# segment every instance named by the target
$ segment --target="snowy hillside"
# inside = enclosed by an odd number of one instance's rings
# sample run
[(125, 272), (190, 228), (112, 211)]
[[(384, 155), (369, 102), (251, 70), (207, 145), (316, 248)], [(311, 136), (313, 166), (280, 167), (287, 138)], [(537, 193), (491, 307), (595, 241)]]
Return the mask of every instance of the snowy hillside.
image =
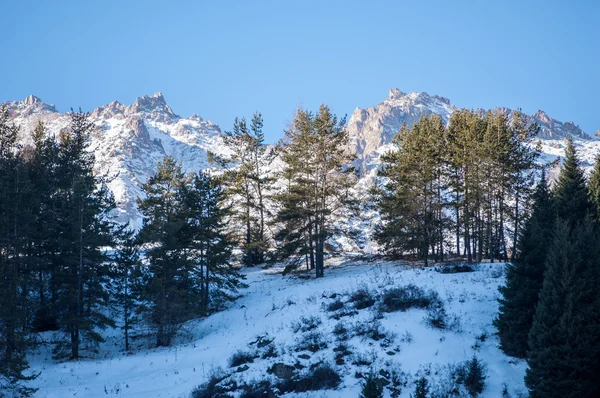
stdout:
[[(32, 371), (42, 374), (33, 384), (40, 388), (37, 397), (188, 397), (192, 390), (215, 374), (228, 376), (222, 384), (235, 380), (238, 386), (267, 378), (273, 384), (310, 373), (311, 365), (323, 362), (330, 364), (342, 379), (335, 389), (286, 394), (287, 397), (357, 397), (360, 390), (361, 377), (372, 370), (402, 390), (400, 397), (409, 397), (414, 391), (414, 381), (421, 376), (427, 377), (434, 391), (452, 387), (457, 365), (475, 356), (485, 363), (487, 378), (483, 397), (500, 397), (505, 385), (513, 398), (525, 392), (523, 381), (526, 363), (506, 356), (500, 351), (492, 322), (497, 310), (498, 286), (504, 281), (503, 264), (482, 264), (475, 266), (475, 272), (443, 273), (433, 268), (414, 268), (401, 263), (387, 262), (364, 263), (337, 258), (329, 260), (325, 278), (316, 279), (303, 274), (282, 277), (280, 268), (246, 270), (248, 288), (243, 291), (244, 297), (232, 304), (229, 309), (186, 325), (180, 341), (173, 348), (141, 350), (127, 356), (123, 351), (123, 342), (117, 331), (111, 331), (108, 341), (100, 346), (94, 357), (75, 362), (55, 363), (44, 346), (31, 359)], [(416, 304), (400, 307), (397, 293), (407, 289), (433, 299), (434, 303), (425, 308)], [(386, 397), (390, 396), (390, 389), (386, 388)]]

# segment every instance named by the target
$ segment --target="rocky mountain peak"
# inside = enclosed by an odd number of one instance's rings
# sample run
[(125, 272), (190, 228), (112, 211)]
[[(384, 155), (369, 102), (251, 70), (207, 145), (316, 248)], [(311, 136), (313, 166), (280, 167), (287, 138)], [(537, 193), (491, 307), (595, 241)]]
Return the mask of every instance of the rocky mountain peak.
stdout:
[(158, 92), (151, 96), (145, 95), (141, 97), (138, 97), (132, 105), (128, 107), (126, 113), (131, 114), (145, 113), (152, 119), (156, 121), (166, 122), (170, 122), (180, 118), (180, 116), (176, 115), (167, 103), (162, 93)]

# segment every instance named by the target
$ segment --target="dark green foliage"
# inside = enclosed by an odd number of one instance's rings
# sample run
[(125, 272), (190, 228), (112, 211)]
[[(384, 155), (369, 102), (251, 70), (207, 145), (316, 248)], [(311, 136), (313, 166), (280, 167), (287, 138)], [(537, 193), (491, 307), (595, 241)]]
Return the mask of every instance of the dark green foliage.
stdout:
[(542, 174), (533, 197), (532, 214), (525, 224), (519, 243), (519, 253), (514, 263), (507, 266), (506, 285), (499, 288), (502, 295), (500, 301), (499, 314), (493, 325), (497, 327), (502, 349), (506, 354), (517, 357), (525, 358), (528, 348), (528, 336), (532, 325), (535, 308), (542, 285), (545, 266), (552, 237), (555, 214), (552, 202), (545, 178), (545, 173)]
[(595, 211), (596, 215), (600, 215), (600, 154), (596, 159), (593, 170), (590, 176), (588, 183), (588, 188), (589, 196)]
[[(531, 397), (547, 397), (551, 396), (572, 397), (596, 397), (600, 392), (600, 303), (598, 288), (600, 284), (600, 238), (595, 224), (591, 221), (590, 216), (578, 221), (573, 219), (561, 220), (557, 223), (552, 244), (548, 257), (544, 280), (529, 337), (528, 369), (525, 380)], [(573, 223), (578, 225), (574, 228), (570, 228)]]
[(235, 118), (232, 132), (225, 132), (225, 142), (233, 155), (228, 159), (221, 160), (236, 166), (226, 171), (224, 181), (227, 188), (227, 194), (235, 204), (232, 213), (238, 224), (240, 233), (238, 239), (243, 252), (243, 263), (247, 266), (253, 266), (264, 262), (266, 253), (269, 247), (269, 241), (266, 231), (266, 219), (267, 213), (266, 204), (269, 199), (267, 192), (273, 181), (272, 177), (268, 176), (265, 168), (272, 161), (273, 155), (264, 142), (263, 123), (262, 114), (255, 113), (248, 127), (245, 117), (241, 119)]
[(445, 142), (445, 129), (439, 116), (427, 117), (423, 116), (411, 129), (404, 125), (393, 141), (399, 150), (393, 152), (389, 152), (382, 156), (383, 167), (379, 174), (387, 179), (386, 186), (375, 190), (378, 209), (383, 221), (376, 231), (375, 237), (384, 247), (388, 253), (399, 255), (409, 252), (414, 253), (427, 264), (431, 249), (435, 250), (443, 247), (443, 230), (447, 222), (442, 210), (444, 200), (441, 193), (446, 187), (443, 179), (444, 169), (444, 160), (442, 156)]
[(227, 211), (222, 205), (224, 197), (219, 181), (203, 173), (185, 176), (172, 157), (167, 157), (159, 165), (157, 173), (144, 184), (146, 199), (139, 201), (139, 207), (144, 216), (144, 225), (140, 233), (140, 241), (149, 245), (146, 253), (150, 264), (145, 276), (148, 288), (144, 292), (148, 304), (146, 313), (151, 324), (156, 326), (157, 346), (168, 346), (183, 323), (197, 316), (207, 315), (225, 300), (232, 300), (237, 289), (243, 285), (240, 281), (240, 276), (230, 264), (231, 244), (225, 230)]
[(558, 179), (553, 191), (555, 202), (555, 209), (558, 217), (568, 222), (570, 228), (574, 228), (576, 224), (584, 220), (587, 215), (595, 216), (595, 210), (589, 196), (584, 174), (578, 160), (572, 137), (570, 135), (567, 139), (567, 145), (565, 151), (565, 159), (562, 165)]
[(477, 357), (473, 356), (473, 358), (464, 364), (464, 374), (457, 381), (458, 383), (463, 384), (471, 396), (472, 397), (476, 397), (483, 392), (485, 385), (485, 381), (486, 377), (485, 372), (486, 371), (485, 367)]
[(135, 242), (135, 235), (132, 231), (122, 228), (116, 232), (116, 240), (117, 248), (113, 257), (113, 263), (111, 269), (111, 280), (109, 286), (114, 307), (121, 316), (125, 343), (125, 350), (130, 351), (130, 339), (132, 330), (140, 320), (138, 316), (139, 304), (142, 294), (143, 286), (141, 285), (142, 277), (142, 265), (140, 251)]
[(215, 371), (209, 377), (208, 381), (200, 385), (193, 390), (191, 394), (191, 398), (231, 398), (234, 396), (230, 394), (231, 390), (220, 384), (229, 376), (221, 372)]
[(236, 352), (229, 358), (229, 367), (235, 367), (246, 364), (247, 363), (253, 363), (255, 358), (256, 358), (256, 355), (250, 352), (242, 351), (240, 350)]
[(383, 166), (379, 174), (384, 177), (383, 184), (372, 191), (383, 223), (376, 228), (375, 237), (387, 253), (397, 256), (410, 255), (427, 263), (431, 259), (444, 260), (447, 236), (452, 232), (455, 236), (455, 254), (467, 256), (467, 262), (480, 261), (483, 257), (508, 259), (507, 238), (507, 221), (513, 225), (513, 252), (521, 225), (523, 202), (527, 200), (538, 149), (528, 145), (537, 132), (537, 127), (529, 123), (523, 114), (514, 111), (511, 121), (504, 112), (478, 112), (460, 110), (453, 113), (448, 128), (444, 127), (438, 116), (424, 116), (412, 126), (403, 126), (393, 140), (395, 150), (382, 155)]
[(386, 337), (386, 334), (380, 322), (376, 320), (368, 319), (369, 320), (360, 321), (355, 324), (353, 329), (354, 335), (359, 336), (365, 338), (369, 338), (376, 341), (380, 340)]
[(365, 287), (362, 287), (351, 293), (348, 302), (352, 303), (356, 309), (363, 309), (371, 307), (375, 304), (376, 300), (376, 294)]
[(307, 373), (291, 379), (287, 381), (282, 381), (279, 387), (280, 392), (284, 393), (291, 392), (299, 392), (314, 391), (328, 389), (335, 389), (340, 384), (341, 380), (340, 376), (336, 370), (328, 363), (321, 363), (312, 370)]
[(361, 383), (362, 387), (361, 388), (361, 392), (358, 398), (383, 398), (383, 392), (384, 386), (379, 377), (373, 372), (369, 372), (363, 383)]
[(281, 177), (285, 184), (285, 190), (274, 197), (279, 207), (274, 222), (277, 227), (275, 238), (279, 243), (279, 256), (284, 259), (290, 259), (296, 268), (304, 261), (309, 269), (315, 269), (316, 278), (324, 276), (325, 242), (336, 230), (332, 217), (335, 214), (347, 214), (353, 203), (353, 197), (350, 189), (355, 181), (354, 170), (350, 165), (354, 157), (347, 152), (348, 135), (345, 129), (345, 118), (338, 119), (327, 106), (322, 105), (316, 114), (303, 110), (298, 110), (292, 127), (286, 131), (286, 135), (279, 148), (281, 157), (285, 164)]
[(410, 396), (412, 397), (410, 398), (427, 398), (428, 396), (429, 390), (428, 381), (425, 377), (421, 377), (416, 381), (416, 385), (414, 394)]
[(405, 286), (391, 289), (385, 291), (382, 296), (381, 309), (386, 312), (405, 311), (411, 308), (427, 308), (434, 305), (438, 306), (443, 304), (437, 292), (433, 291), (427, 292), (421, 288), (413, 284), (410, 284)]
[(112, 245), (113, 226), (109, 221), (109, 214), (116, 206), (106, 184), (93, 173), (94, 156), (88, 149), (93, 124), (88, 120), (88, 114), (71, 112), (70, 128), (61, 132), (58, 148), (54, 199), (58, 202), (57, 207), (53, 213), (53, 222), (57, 234), (53, 243), (57, 245), (52, 256), (51, 282), (52, 302), (50, 310), (56, 314), (59, 327), (69, 335), (69, 344), (56, 346), (55, 355), (61, 357), (65, 356), (75, 359), (80, 357), (79, 348), (84, 338), (93, 343), (104, 341), (98, 330), (115, 324), (104, 310), (109, 305), (109, 295), (106, 288), (109, 274), (107, 258), (102, 248)]
[(330, 312), (337, 311), (343, 308), (344, 306), (344, 302), (339, 299), (337, 299), (327, 304), (326, 309), (326, 310)]
[(312, 331), (299, 337), (295, 346), (295, 351), (302, 351), (306, 350), (314, 353), (315, 352), (322, 350), (328, 347), (328, 343), (326, 337), (322, 334), (316, 331)]

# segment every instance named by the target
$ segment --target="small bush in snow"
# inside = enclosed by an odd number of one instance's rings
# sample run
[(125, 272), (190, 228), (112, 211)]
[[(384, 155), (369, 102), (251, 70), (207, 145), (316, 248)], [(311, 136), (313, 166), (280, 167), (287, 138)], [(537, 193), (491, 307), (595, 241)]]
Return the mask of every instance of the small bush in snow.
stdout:
[(361, 384), (361, 392), (358, 398), (383, 398), (384, 381), (373, 372), (369, 372), (369, 373), (365, 379)]
[(332, 331), (338, 340), (344, 340), (348, 338), (349, 338), (349, 332), (348, 325), (344, 322), (338, 322), (334, 327)]
[(315, 329), (323, 323), (320, 318), (316, 316), (302, 316), (299, 321), (292, 322), (291, 328), (294, 333), (300, 332), (307, 332)]
[(329, 312), (337, 311), (343, 308), (344, 307), (344, 303), (342, 300), (338, 299), (335, 300), (326, 305), (326, 310)]
[(442, 302), (437, 292), (433, 291), (426, 292), (421, 288), (413, 284), (410, 284), (405, 286), (391, 289), (384, 292), (381, 304), (381, 310), (386, 312), (405, 311), (411, 308), (420, 308), (424, 309)]
[(339, 310), (334, 312), (330, 316), (331, 319), (339, 320), (343, 317), (355, 316), (359, 312), (352, 308), (343, 308)]
[(435, 270), (443, 274), (450, 274), (461, 273), (474, 272), (474, 268), (470, 265), (466, 264), (450, 264), (452, 265), (447, 265), (435, 268), (437, 269)]
[(376, 294), (371, 291), (366, 287), (362, 287), (350, 294), (349, 302), (353, 303), (356, 309), (363, 309), (368, 308), (374, 305), (376, 301)]
[(274, 358), (278, 356), (278, 353), (276, 348), (274, 344), (270, 343), (269, 345), (265, 347), (264, 351), (261, 354), (261, 358), (264, 359), (270, 358)]
[(253, 353), (246, 351), (239, 350), (233, 354), (229, 359), (229, 366), (232, 367), (236, 367), (245, 364), (254, 362), (254, 358), (256, 357)]
[(373, 361), (372, 357), (366, 354), (362, 353), (354, 353), (352, 356), (352, 364), (358, 366), (370, 366), (373, 362)]
[(359, 336), (365, 338), (369, 338), (373, 340), (378, 341), (386, 337), (384, 329), (379, 321), (369, 320), (363, 320), (355, 323), (353, 331), (354, 331), (354, 335)]
[(239, 397), (242, 398), (274, 398), (278, 396), (273, 389), (270, 381), (266, 380), (262, 380), (260, 381), (256, 381), (246, 384), (242, 388), (242, 392)]
[(414, 398), (428, 398), (429, 388), (427, 379), (424, 377), (420, 377), (416, 382), (415, 391), (413, 395), (411, 396)]
[(444, 308), (442, 305), (437, 305), (439, 306), (432, 307), (428, 309), (426, 319), (427, 324), (432, 327), (438, 329), (445, 329), (448, 324), (448, 317)]
[(298, 340), (295, 347), (295, 351), (304, 351), (306, 350), (314, 353), (328, 347), (328, 343), (324, 335), (318, 332), (314, 331), (301, 336)]
[(307, 373), (298, 377), (283, 381), (278, 386), (280, 393), (314, 391), (328, 389), (334, 389), (341, 383), (341, 378), (337, 371), (328, 363), (324, 363), (317, 366)]
[(345, 363), (345, 357), (351, 354), (352, 354), (350, 348), (347, 344), (343, 343), (339, 343), (336, 347), (332, 348), (335, 354), (336, 363), (337, 365), (341, 365)]
[(191, 394), (192, 398), (229, 398), (231, 395), (227, 393), (232, 390), (219, 384), (229, 376), (220, 369), (215, 369), (209, 376), (208, 381), (202, 384), (194, 389)]

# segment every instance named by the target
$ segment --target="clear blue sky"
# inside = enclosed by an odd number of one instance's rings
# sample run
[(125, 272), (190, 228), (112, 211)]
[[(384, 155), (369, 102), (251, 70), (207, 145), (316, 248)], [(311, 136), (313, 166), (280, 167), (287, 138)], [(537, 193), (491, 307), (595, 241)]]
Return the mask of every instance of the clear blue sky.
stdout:
[(197, 113), (229, 130), (235, 116), (250, 116), (256, 109), (263, 113), (268, 141), (275, 142), (298, 104), (312, 109), (325, 102), (339, 115), (350, 114), (357, 107), (370, 107), (385, 98), (391, 86), (406, 91), (423, 91), (448, 97), (455, 105), (465, 107), (520, 107), (528, 113), (541, 109), (561, 121), (572, 120), (592, 135), (600, 126), (600, 1), (326, 1), (151, 1), (51, 1), (0, 0), (0, 101), (21, 99), (32, 93), (65, 111), (72, 107), (90, 110), (115, 99), (129, 105), (139, 96), (161, 91), (175, 112), (185, 117)]

